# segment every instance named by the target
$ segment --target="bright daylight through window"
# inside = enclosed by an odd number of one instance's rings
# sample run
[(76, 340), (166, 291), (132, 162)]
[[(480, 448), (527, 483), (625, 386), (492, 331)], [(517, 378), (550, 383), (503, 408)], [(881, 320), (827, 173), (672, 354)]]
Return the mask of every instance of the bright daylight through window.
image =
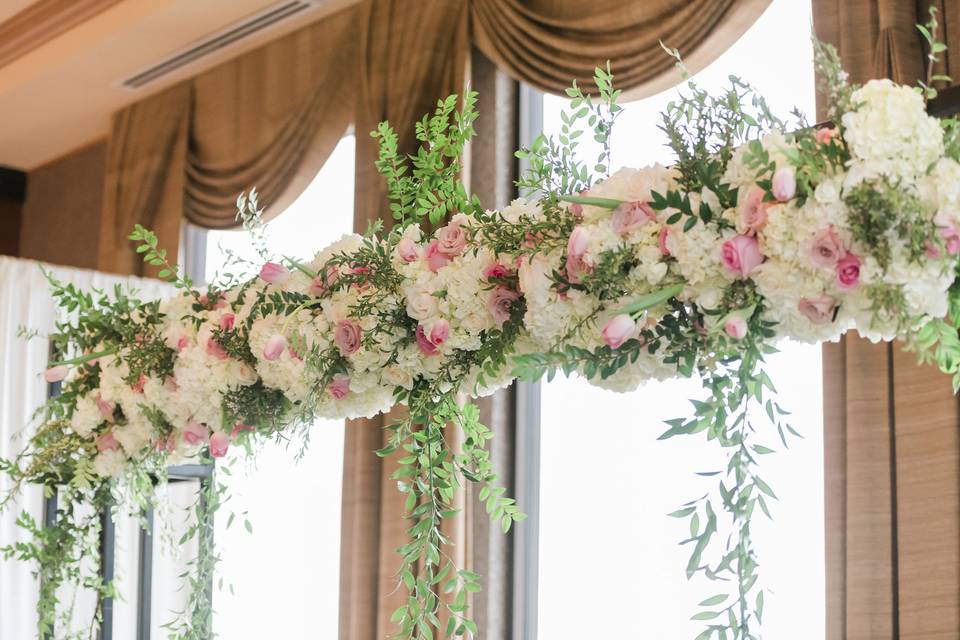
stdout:
[[(683, 571), (692, 545), (676, 546), (688, 522), (665, 515), (710, 490), (716, 479), (694, 475), (723, 467), (722, 453), (699, 435), (654, 442), (665, 429), (664, 420), (688, 415), (689, 399), (703, 396), (697, 380), (650, 382), (636, 392), (620, 395), (562, 377), (542, 386), (538, 637), (547, 640), (582, 638), (692, 638), (703, 629), (703, 622), (688, 621), (698, 602), (719, 592), (717, 585), (698, 577), (688, 583)], [(770, 361), (768, 372), (777, 383), (782, 406), (793, 413), (791, 422), (805, 438), (790, 442), (790, 451), (765, 457), (764, 473), (780, 499), (773, 509), (773, 523), (757, 516), (755, 536), (764, 582), (772, 592), (764, 618), (764, 636), (781, 640), (815, 640), (824, 634), (822, 403), (820, 346), (786, 343)], [(719, 89), (733, 73), (752, 84), (782, 118), (796, 106), (813, 122), (815, 115), (809, 1), (777, 0), (732, 48), (694, 78), (706, 89)], [(639, 167), (658, 162), (669, 165), (672, 155), (658, 126), (663, 108), (678, 94), (675, 89), (626, 105), (613, 136), (613, 166)], [(567, 103), (563, 97), (544, 97), (545, 132), (556, 134), (561, 128), (560, 113)], [(763, 443), (782, 450), (775, 428), (768, 429)], [(573, 508), (589, 516), (572, 517)], [(587, 144), (586, 158), (596, 155)]]
[[(215, 630), (223, 638), (336, 638), (338, 631), (338, 610), (340, 515), (344, 423), (332, 420), (319, 420), (309, 431), (311, 440), (302, 460), (293, 461), (302, 444), (297, 440), (287, 443), (270, 442), (253, 461), (237, 451), (234, 475), (226, 480), (233, 496), (217, 522), (216, 534), (222, 559), (216, 581), (223, 580), (223, 588), (214, 590)], [(354, 137), (343, 138), (314, 180), (292, 205), (268, 223), (268, 245), (279, 255), (306, 259), (353, 228)], [(206, 274), (209, 280), (224, 261), (227, 248), (260, 266), (244, 231), (210, 231), (207, 237)], [(247, 532), (244, 521), (248, 519), (256, 536)], [(231, 511), (237, 515), (229, 529), (227, 525)]]

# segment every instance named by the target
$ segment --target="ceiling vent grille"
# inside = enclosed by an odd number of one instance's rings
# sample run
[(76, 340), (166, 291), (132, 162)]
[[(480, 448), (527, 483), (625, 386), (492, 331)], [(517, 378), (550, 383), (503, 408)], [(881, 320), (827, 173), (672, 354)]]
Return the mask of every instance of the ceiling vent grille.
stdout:
[(139, 89), (173, 72), (234, 44), (241, 40), (275, 26), (284, 21), (307, 10), (315, 9), (319, 4), (318, 0), (291, 0), (278, 3), (245, 18), (221, 30), (192, 43), (158, 63), (122, 81), (120, 86), (132, 90)]

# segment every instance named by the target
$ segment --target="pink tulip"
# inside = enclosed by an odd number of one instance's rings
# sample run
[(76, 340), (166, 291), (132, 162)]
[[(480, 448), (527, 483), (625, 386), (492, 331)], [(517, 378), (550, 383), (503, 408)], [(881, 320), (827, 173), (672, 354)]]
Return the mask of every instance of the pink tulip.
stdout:
[(732, 315), (724, 322), (724, 331), (732, 338), (736, 340), (742, 340), (746, 335), (748, 331), (748, 326), (746, 320), (742, 317), (738, 315)]
[(336, 325), (334, 332), (334, 342), (339, 349), (342, 355), (347, 356), (356, 352), (361, 347), (362, 333), (360, 326), (351, 320), (345, 319), (339, 321)]
[(574, 228), (568, 240), (567, 251), (566, 270), (569, 281), (575, 284), (580, 282), (582, 276), (589, 274), (592, 270), (592, 265), (586, 262), (585, 258), (589, 242), (589, 237), (588, 232), (582, 225)]
[(224, 313), (220, 318), (219, 323), (219, 328), (223, 331), (228, 331), (233, 329), (235, 324), (235, 314), (231, 313)]
[(772, 192), (775, 198), (781, 202), (785, 202), (793, 198), (796, 192), (796, 177), (793, 167), (785, 166), (777, 170), (774, 174), (772, 180)]
[(853, 289), (858, 286), (860, 278), (860, 271), (861, 261), (855, 254), (848, 253), (836, 263), (836, 279), (837, 285), (840, 289), (845, 291)]
[(207, 354), (211, 357), (220, 360), (224, 360), (228, 359), (229, 355), (222, 345), (212, 338), (209, 338), (206, 343), (205, 348)]
[(833, 139), (839, 135), (838, 129), (834, 127), (821, 127), (816, 132), (816, 139), (819, 144), (829, 144)]
[(146, 376), (141, 373), (135, 383), (130, 386), (132, 390), (137, 393), (143, 393), (147, 380)]
[(397, 253), (401, 260), (408, 263), (416, 261), (419, 258), (416, 243), (411, 239), (407, 237), (403, 237), (399, 242), (397, 246)]
[(503, 286), (497, 286), (489, 293), (486, 304), (486, 308), (492, 315), (497, 328), (502, 328), (505, 323), (510, 319), (511, 310), (513, 303), (521, 297), (519, 293)]
[(269, 361), (273, 361), (279, 358), (282, 353), (287, 349), (288, 343), (285, 337), (280, 334), (275, 334), (269, 338), (263, 350), (263, 358)]
[(349, 394), (350, 388), (350, 380), (348, 376), (336, 375), (327, 388), (329, 393), (335, 400), (341, 400)]
[(667, 238), (669, 234), (669, 228), (665, 225), (661, 227), (658, 239), (658, 244), (662, 257), (670, 257), (670, 252), (667, 246)]
[(57, 382), (64, 380), (70, 369), (65, 365), (58, 365), (49, 368), (43, 373), (44, 380), (49, 383)]
[(636, 331), (636, 324), (629, 314), (620, 314), (610, 319), (601, 331), (601, 335), (605, 343), (613, 349), (617, 349), (633, 336)]
[(725, 267), (734, 274), (742, 278), (747, 277), (753, 269), (762, 263), (764, 258), (759, 249), (758, 241), (754, 236), (738, 235), (724, 242), (721, 249), (721, 259)]
[(429, 336), (429, 338), (432, 344), (439, 346), (447, 341), (449, 334), (449, 324), (447, 320), (443, 319), (439, 319), (433, 323)]
[(236, 438), (240, 434), (244, 432), (250, 431), (254, 431), (254, 426), (248, 425), (241, 423), (236, 423), (233, 428), (231, 434), (231, 438)]
[(260, 279), (268, 283), (281, 286), (287, 282), (290, 276), (289, 270), (285, 267), (279, 264), (271, 262), (268, 262), (263, 265), (259, 274)]
[(836, 305), (836, 301), (832, 296), (826, 295), (811, 297), (802, 297), (798, 303), (798, 311), (813, 324), (824, 324), (832, 321)]
[(101, 415), (105, 420), (112, 421), (114, 417), (115, 404), (104, 399), (98, 394), (96, 401), (98, 409)]
[(118, 451), (121, 447), (119, 443), (111, 432), (106, 432), (96, 438), (96, 446), (98, 451), (102, 453), (106, 451)]
[(183, 335), (178, 338), (176, 345), (176, 351), (181, 352), (189, 346), (190, 342), (190, 337)]
[(226, 433), (218, 431), (210, 435), (209, 444), (210, 455), (214, 458), (221, 458), (225, 456), (229, 448), (230, 440)]
[(656, 220), (656, 214), (646, 202), (638, 201), (632, 202), (625, 202), (616, 207), (612, 215), (611, 220), (612, 225), (615, 232), (620, 235), (624, 235), (640, 227), (647, 222)]
[(206, 426), (196, 421), (192, 421), (184, 428), (182, 437), (185, 442), (190, 445), (194, 445), (201, 444), (208, 441), (209, 435), (209, 431)]

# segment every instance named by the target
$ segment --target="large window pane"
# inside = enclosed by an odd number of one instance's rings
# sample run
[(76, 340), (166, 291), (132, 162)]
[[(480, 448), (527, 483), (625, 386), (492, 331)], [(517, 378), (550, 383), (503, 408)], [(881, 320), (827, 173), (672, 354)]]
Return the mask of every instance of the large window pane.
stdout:
[[(302, 460), (295, 461), (301, 443), (269, 443), (256, 457), (256, 464), (239, 459), (233, 464), (234, 474), (225, 479), (233, 496), (219, 515), (215, 534), (222, 559), (217, 580), (224, 584), (214, 589), (215, 631), (223, 638), (332, 638), (337, 637), (338, 613), (339, 556), (343, 437), (342, 421), (319, 420), (312, 426), (309, 446)], [(268, 224), (268, 240), (270, 248), (283, 256), (307, 258), (352, 229), (353, 207), (354, 137), (344, 137), (313, 182), (291, 206)], [(206, 269), (209, 280), (224, 261), (226, 248), (257, 262), (244, 233), (237, 231), (208, 233)], [(227, 527), (229, 512), (237, 514), (232, 525)], [(249, 519), (254, 535), (247, 532), (244, 521)]]
[[(700, 435), (657, 442), (665, 419), (689, 415), (689, 399), (703, 396), (698, 380), (679, 380), (649, 384), (632, 394), (618, 394), (589, 387), (581, 380), (558, 380), (542, 386), (541, 478), (540, 483), (539, 637), (548, 640), (589, 637), (688, 638), (703, 630), (703, 623), (689, 620), (699, 602), (723, 589), (699, 577), (688, 583), (684, 572), (690, 548), (676, 544), (687, 535), (687, 521), (668, 518), (665, 514), (714, 488), (716, 479), (697, 477), (694, 472), (720, 469), (724, 454)], [(763, 474), (782, 499), (774, 508), (774, 523), (758, 518), (754, 531), (764, 585), (772, 592), (765, 605), (764, 638), (815, 640), (824, 635), (823, 495), (821, 367), (819, 346), (784, 343), (767, 368), (779, 389), (783, 407), (794, 412), (792, 423), (806, 438), (763, 460)], [(795, 105), (814, 118), (814, 98), (809, 1), (777, 0), (736, 45), (695, 78), (705, 88), (721, 87), (730, 73), (753, 83), (778, 115), (785, 117)], [(664, 134), (657, 127), (661, 110), (678, 94), (675, 89), (626, 106), (612, 140), (614, 167), (672, 162)], [(547, 132), (558, 133), (565, 99), (548, 95), (544, 101), (544, 121)], [(772, 426), (764, 443), (782, 449)], [(594, 157), (595, 148), (586, 148), (585, 158)]]

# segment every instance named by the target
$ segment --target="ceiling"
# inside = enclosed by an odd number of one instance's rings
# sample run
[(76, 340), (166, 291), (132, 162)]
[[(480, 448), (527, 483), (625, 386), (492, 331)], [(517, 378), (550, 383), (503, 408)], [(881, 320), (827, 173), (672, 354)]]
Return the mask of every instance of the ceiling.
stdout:
[(137, 90), (120, 87), (121, 81), (159, 62), (181, 49), (242, 19), (279, 3), (273, 0), (0, 0), (0, 50), (2, 54), (4, 29), (21, 43), (6, 59), (0, 56), (0, 165), (28, 171), (107, 136), (111, 113), (122, 107), (351, 4), (357, 0), (312, 0), (316, 7), (298, 13), (277, 24), (204, 57)]

